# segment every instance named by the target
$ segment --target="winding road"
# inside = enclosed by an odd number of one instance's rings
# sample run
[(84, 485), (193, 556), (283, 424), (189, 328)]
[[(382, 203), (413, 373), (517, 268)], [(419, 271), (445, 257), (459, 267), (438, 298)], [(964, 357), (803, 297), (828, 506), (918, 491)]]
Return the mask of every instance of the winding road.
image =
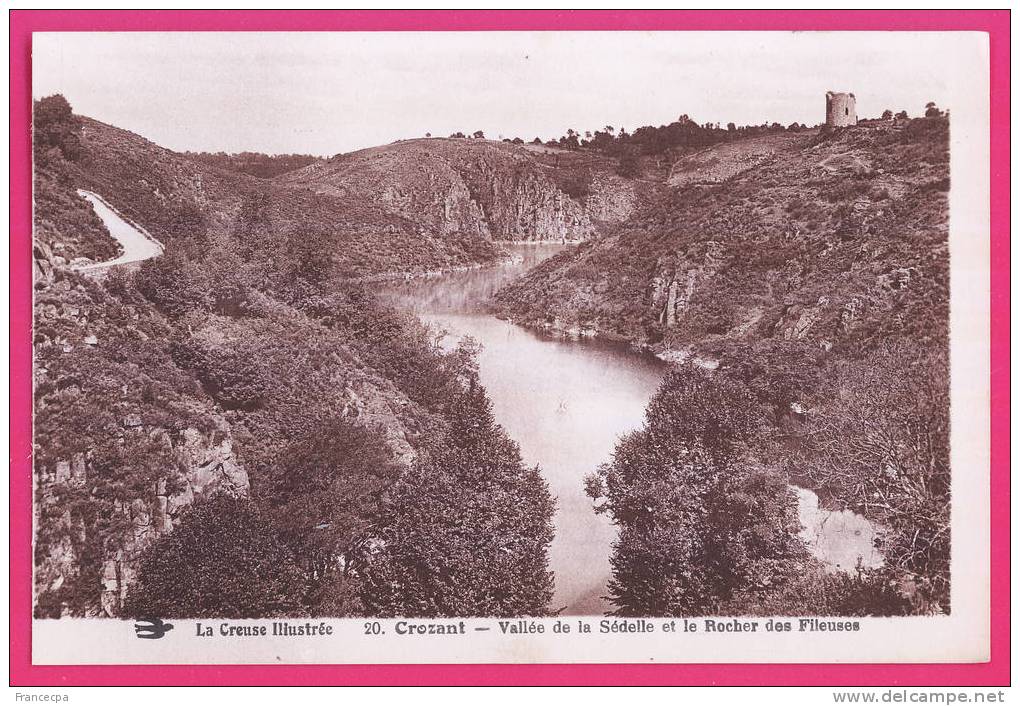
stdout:
[(161, 243), (141, 228), (127, 221), (101, 197), (92, 192), (78, 189), (78, 194), (89, 202), (112, 236), (116, 239), (123, 249), (122, 254), (114, 259), (102, 262), (73, 266), (78, 272), (90, 272), (101, 271), (116, 266), (139, 262), (161, 255), (165, 249)]

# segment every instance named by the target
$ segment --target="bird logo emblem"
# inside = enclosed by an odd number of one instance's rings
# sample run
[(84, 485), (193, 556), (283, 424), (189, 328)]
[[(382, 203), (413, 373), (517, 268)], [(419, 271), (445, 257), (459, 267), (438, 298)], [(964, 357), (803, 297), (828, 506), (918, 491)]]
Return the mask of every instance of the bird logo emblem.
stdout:
[(161, 639), (168, 632), (173, 629), (173, 625), (157, 618), (148, 618), (137, 621), (134, 626), (137, 637), (143, 639)]

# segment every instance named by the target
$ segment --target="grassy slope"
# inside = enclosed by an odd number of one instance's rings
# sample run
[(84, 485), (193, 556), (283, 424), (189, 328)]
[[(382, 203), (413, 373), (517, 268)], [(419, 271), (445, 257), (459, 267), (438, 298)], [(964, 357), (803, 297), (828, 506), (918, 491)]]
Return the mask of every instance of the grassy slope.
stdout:
[[(948, 128), (946, 121), (920, 119), (899, 130), (848, 130), (823, 140), (810, 133), (749, 140), (743, 153), (738, 143), (711, 148), (675, 165), (669, 181), (682, 185), (611, 234), (554, 258), (499, 294), (501, 311), (519, 321), (539, 327), (567, 329), (576, 326), (647, 345), (660, 352), (691, 351), (716, 358), (738, 349), (795, 347), (853, 352), (884, 336), (908, 336), (921, 342), (944, 336), (948, 299), (947, 205), (948, 173)], [(673, 280), (679, 302), (664, 317)]]
[(359, 276), (394, 271), (424, 271), (490, 261), (502, 253), (492, 240), (534, 237), (548, 222), (564, 223), (570, 237), (587, 237), (604, 221), (628, 216), (639, 198), (631, 184), (611, 173), (609, 161), (573, 155), (537, 158), (528, 150), (498, 142), (467, 140), (411, 140), (320, 161), (270, 180), (216, 167), (168, 150), (132, 133), (84, 117), (84, 156), (73, 173), (73, 186), (95, 190), (128, 216), (164, 240), (188, 229), (180, 214), (195, 209), (204, 214), (209, 232), (230, 233), (245, 199), (260, 198), (268, 204), (269, 229), (277, 233), (315, 236), (342, 276)]
[(72, 262), (80, 258), (99, 262), (116, 257), (121, 249), (88, 202), (77, 195), (75, 188), (68, 177), (66, 163), (43, 166), (37, 165), (34, 174), (33, 202), (34, 210), (34, 237), (37, 245), (48, 250), (54, 258), (62, 258), (56, 262)]
[[(278, 234), (320, 233), (323, 222), (365, 246), (361, 251), (348, 247), (337, 252), (348, 263), (373, 256), (372, 243), (383, 249), (424, 239), (432, 250), (393, 253), (390, 260), (368, 259), (363, 267), (443, 262), (452, 255), (440, 240), (424, 237), (406, 221), (359, 204), (196, 164), (128, 132), (85, 119), (82, 158), (68, 168), (62, 189), (91, 188), (166, 242), (168, 252), (135, 270), (117, 269), (100, 283), (60, 268), (36, 286), (36, 474), (45, 481), (39, 493), (60, 502), (39, 504), (39, 615), (94, 615), (102, 599), (101, 573), (110, 562), (122, 563), (128, 583), (140, 551), (157, 538), (158, 530), (139, 531), (125, 507), (159, 507), (159, 487), (178, 484), (188, 465), (178, 440), (182, 429), (193, 427), (230, 439), (259, 500), (274, 469), (289, 458), (292, 445), (342, 418), (376, 435), (400, 468), (410, 466), (416, 453), (445, 451), (449, 429), (465, 408), (461, 357), (441, 352), (418, 321), (382, 306), (362, 287), (328, 278), (306, 283), (280, 269), (284, 261), (273, 248)], [(254, 234), (265, 242), (253, 248), (233, 235), (241, 208), (253, 194), (265, 194), (270, 213)], [(83, 463), (85, 480), (61, 478), (59, 463)], [(70, 222), (76, 215), (76, 201), (56, 203), (56, 222)], [(343, 511), (377, 522), (355, 497)], [(194, 229), (196, 210), (207, 240), (203, 246)], [(127, 420), (138, 418), (144, 427), (126, 432)], [(490, 434), (498, 443), (511, 444), (494, 426)], [(74, 500), (69, 521), (65, 513), (67, 496)], [(124, 452), (125, 437), (139, 442)], [(462, 517), (457, 508), (439, 516)], [(217, 302), (210, 294), (226, 296), (230, 303)]]

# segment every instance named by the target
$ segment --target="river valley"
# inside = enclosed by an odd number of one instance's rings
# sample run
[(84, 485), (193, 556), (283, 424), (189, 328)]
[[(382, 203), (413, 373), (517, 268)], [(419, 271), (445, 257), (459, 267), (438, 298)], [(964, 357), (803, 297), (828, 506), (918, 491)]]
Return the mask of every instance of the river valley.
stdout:
[[(465, 336), (480, 343), (479, 376), (489, 395), (497, 421), (519, 445), (525, 463), (539, 465), (557, 503), (554, 539), (550, 549), (550, 565), (555, 574), (555, 592), (551, 608), (569, 616), (602, 614), (612, 607), (605, 597), (616, 530), (607, 516), (594, 514), (591, 501), (584, 492), (584, 477), (610, 458), (620, 436), (641, 427), (646, 406), (670, 365), (623, 345), (593, 340), (572, 341), (548, 336), (494, 317), (487, 304), (498, 289), (570, 245), (533, 243), (509, 245), (512, 258), (498, 265), (408, 280), (391, 280), (380, 284), (380, 294), (395, 306), (413, 313), (445, 335), (444, 344), (452, 347)], [(816, 494), (805, 488), (796, 488), (803, 537), (812, 553), (833, 571), (881, 565), (883, 559), (875, 547), (876, 527), (858, 514), (822, 507)], [(122, 248), (123, 254), (114, 260), (78, 268), (99, 271), (161, 255), (163, 246), (123, 218), (94, 193), (82, 192)]]
[[(395, 305), (418, 315), (425, 322), (446, 333), (445, 344), (451, 346), (467, 335), (482, 345), (479, 361), (480, 378), (491, 399), (496, 419), (520, 446), (525, 463), (539, 465), (557, 501), (554, 537), (549, 558), (556, 582), (552, 608), (568, 615), (604, 614), (611, 606), (604, 596), (611, 573), (610, 558), (616, 531), (609, 518), (593, 513), (592, 502), (584, 493), (583, 477), (610, 458), (620, 436), (641, 427), (645, 409), (669, 365), (625, 346), (597, 341), (572, 341), (546, 336), (492, 316), (486, 304), (499, 288), (569, 245), (510, 245), (513, 260), (496, 266), (385, 284), (381, 295)], [(796, 488), (803, 536), (813, 554), (833, 570), (879, 565), (882, 560), (874, 546), (875, 529), (865, 518), (847, 511), (832, 511), (819, 506), (818, 497), (808, 489)]]
[(555, 537), (550, 552), (551, 565), (557, 579), (552, 607), (568, 614), (602, 614), (609, 606), (603, 597), (610, 572), (609, 560), (616, 531), (608, 517), (596, 515), (583, 487), (583, 477), (609, 458), (620, 436), (641, 426), (645, 407), (668, 367), (653, 358), (636, 354), (623, 347), (591, 342), (575, 342), (547, 337), (494, 317), (486, 311), (486, 302), (501, 286), (568, 245), (512, 245), (515, 260), (510, 264), (387, 285), (385, 295), (398, 305), (417, 313), (422, 320), (447, 331), (450, 345), (467, 335), (483, 345), (479, 360), (480, 379), (491, 397), (496, 419), (519, 444), (526, 464), (539, 464), (557, 502)]

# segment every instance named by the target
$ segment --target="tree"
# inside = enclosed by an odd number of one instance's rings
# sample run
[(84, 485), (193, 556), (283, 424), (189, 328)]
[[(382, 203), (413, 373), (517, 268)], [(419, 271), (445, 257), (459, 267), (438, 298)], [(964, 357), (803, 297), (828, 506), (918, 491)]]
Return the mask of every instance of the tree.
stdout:
[(317, 290), (332, 277), (334, 268), (333, 255), (337, 238), (327, 224), (311, 223), (299, 228), (295, 228), (288, 232), (286, 239), (287, 244), (282, 268), (287, 276), (286, 281), (287, 285), (293, 287), (299, 280), (310, 285)]
[(198, 503), (186, 513), (179, 526), (152, 545), (141, 557), (136, 584), (127, 597), (126, 612), (137, 617), (194, 618), (264, 618), (302, 615), (301, 601), (304, 591), (303, 578), (289, 551), (277, 538), (271, 525), (249, 501), (222, 495)]
[(865, 361), (849, 361), (840, 365), (829, 378), (831, 387), (821, 398), (827, 401), (811, 416), (802, 436), (805, 452), (800, 462), (816, 484), (835, 494), (837, 501), (888, 529), (879, 546), (889, 567), (896, 569), (900, 581), (912, 585), (920, 612), (949, 612), (950, 496), (948, 367), (944, 350), (919, 350), (907, 344), (887, 344)]
[(272, 374), (267, 370), (263, 361), (243, 349), (237, 350), (226, 350), (215, 347), (206, 351), (197, 371), (200, 379), (208, 392), (224, 409), (253, 411), (261, 407), (272, 389), (274, 383)]
[(611, 460), (586, 480), (586, 490), (598, 504), (595, 511), (609, 513), (621, 530), (612, 558), (613, 574), (609, 587), (616, 614), (628, 616), (691, 616), (715, 613), (736, 594), (755, 595), (775, 590), (797, 572), (806, 557), (799, 531), (795, 500), (783, 477), (751, 461), (750, 450), (764, 440), (766, 412), (742, 384), (695, 368), (670, 372), (648, 407), (644, 428), (621, 439)]
[(941, 110), (936, 106), (935, 102), (928, 102), (925, 107), (925, 117), (930, 118), (941, 117), (943, 114)]
[(394, 484), (380, 555), (370, 562), (366, 574), (369, 586), (364, 595), (370, 613), (385, 616), (499, 616), (546, 615), (552, 594), (552, 575), (548, 569), (548, 547), (553, 535), (551, 520), (555, 504), (537, 468), (524, 467), (517, 447), (496, 424), (486, 395), (473, 376), (459, 399), (452, 407), (449, 432)]
[(210, 302), (208, 280), (198, 265), (192, 261), (179, 249), (171, 248), (163, 256), (145, 261), (139, 269), (136, 279), (137, 288), (148, 300), (153, 302), (165, 315), (177, 320), (193, 310), (208, 310)]
[(45, 160), (47, 151), (55, 148), (65, 160), (77, 161), (81, 154), (81, 146), (80, 135), (82, 127), (79, 119), (73, 115), (72, 108), (64, 96), (57, 94), (33, 102), (33, 145), (36, 156)]
[(616, 172), (621, 176), (628, 178), (634, 178), (640, 174), (640, 163), (637, 155), (630, 153), (626, 153), (619, 158)]
[(473, 133), (473, 138), (478, 139), (484, 139), (484, 133), (482, 130), (478, 130)]
[(321, 421), (314, 432), (292, 442), (282, 450), (259, 489), (260, 504), (270, 513), (283, 541), (291, 550), (310, 581), (310, 609), (314, 615), (363, 614), (359, 594), (362, 574), (379, 533), (384, 493), (398, 475), (389, 450), (378, 434), (340, 417)]
[(891, 120), (893, 117), (893, 112), (889, 109), (885, 109), (881, 115), (881, 119), (886, 120)]
[(577, 133), (572, 129), (568, 129), (567, 134), (559, 139), (559, 145), (567, 149), (579, 149), (580, 146)]
[(209, 246), (202, 264), (204, 270), (207, 274), (208, 294), (212, 308), (217, 313), (235, 317), (239, 317), (245, 314), (251, 297), (252, 285), (250, 273), (251, 265), (240, 257), (229, 238), (225, 236), (218, 236)]
[(194, 201), (188, 200), (176, 200), (167, 206), (162, 215), (161, 236), (166, 243), (173, 241), (176, 247), (180, 248), (190, 259), (203, 260), (209, 245), (208, 224), (206, 215)]
[(898, 120), (907, 120), (909, 116), (908, 115), (907, 111), (903, 110), (902, 110), (897, 113), (896, 112), (895, 119)]

